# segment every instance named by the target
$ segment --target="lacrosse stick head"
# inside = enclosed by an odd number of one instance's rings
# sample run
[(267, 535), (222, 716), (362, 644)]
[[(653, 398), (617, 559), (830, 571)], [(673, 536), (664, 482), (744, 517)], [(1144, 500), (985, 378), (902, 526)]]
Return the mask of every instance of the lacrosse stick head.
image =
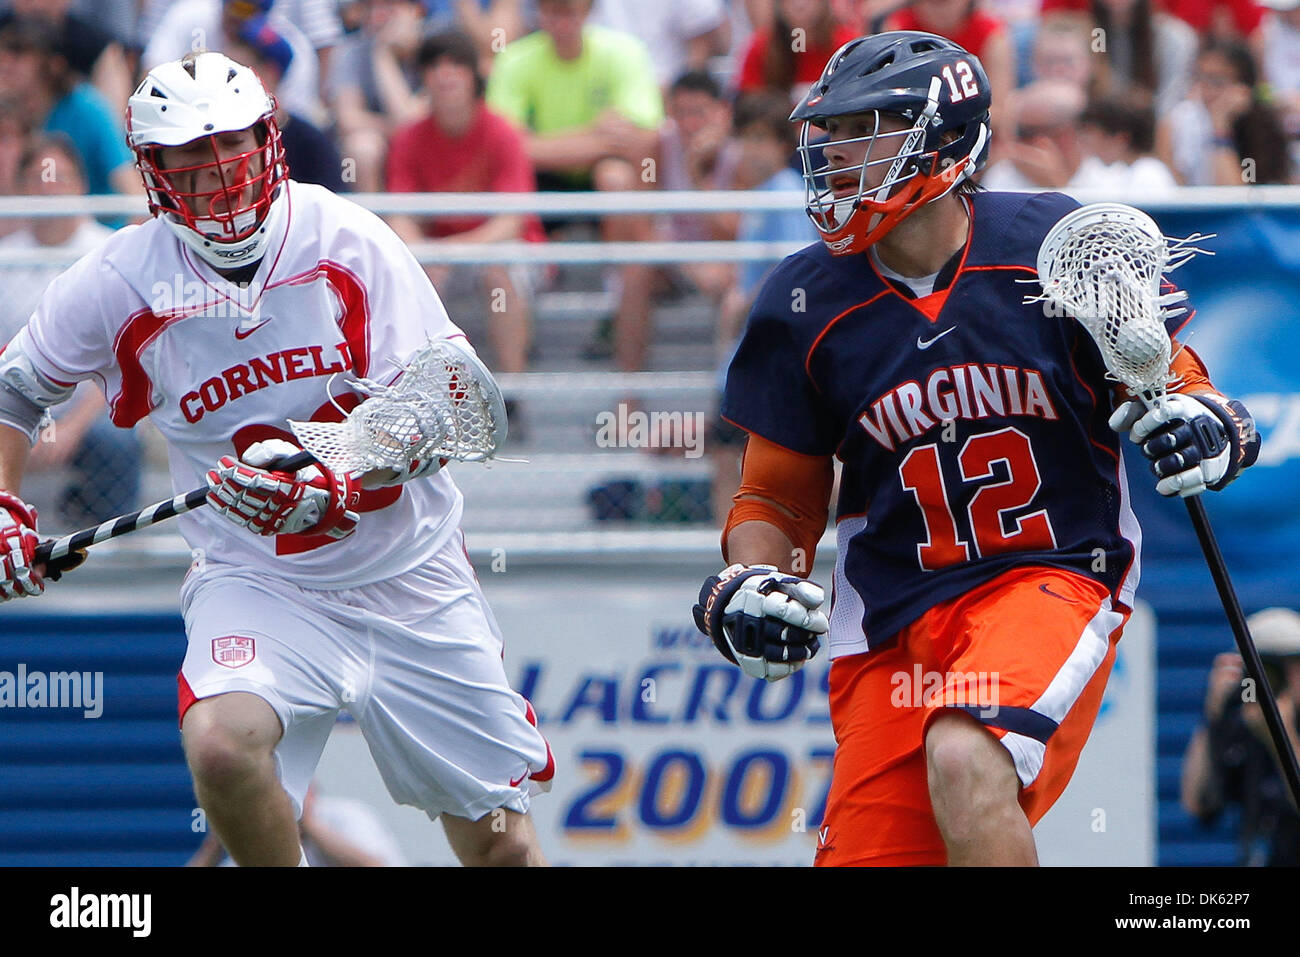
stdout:
[(1096, 343), (1109, 374), (1150, 405), (1159, 401), (1171, 383), (1171, 342), (1164, 324), (1160, 283), (1169, 266), (1169, 244), (1149, 215), (1120, 203), (1096, 203), (1072, 211), (1051, 227), (1040, 248), (1036, 268), (1044, 293), (1034, 301), (1049, 301), (1080, 322)]
[(378, 469), (408, 470), (413, 464), (436, 458), (460, 461), (485, 461), (494, 457), (503, 445), (507, 434), (506, 410), (500, 388), (477, 356), (453, 340), (437, 340), (420, 349), (401, 369), (401, 375), (390, 385), (363, 378), (349, 383), (368, 397), (339, 423), (289, 421), (290, 428), (306, 450), (335, 471), (362, 472)]

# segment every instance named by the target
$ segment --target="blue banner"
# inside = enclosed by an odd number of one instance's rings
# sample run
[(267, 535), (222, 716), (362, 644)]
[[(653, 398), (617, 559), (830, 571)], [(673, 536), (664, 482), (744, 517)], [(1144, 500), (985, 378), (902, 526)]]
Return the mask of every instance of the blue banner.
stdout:
[[(1170, 277), (1189, 294), (1196, 313), (1179, 337), (1203, 359), (1218, 390), (1245, 403), (1254, 416), (1263, 441), (1259, 462), (1223, 492), (1206, 494), (1205, 503), (1246, 613), (1273, 605), (1300, 606), (1300, 354), (1300, 209), (1228, 207), (1159, 213), (1154, 216), (1167, 236), (1184, 237), (1196, 232), (1218, 234), (1200, 245), (1215, 255), (1197, 257)], [(1210, 612), (1219, 603), (1182, 503), (1160, 499), (1146, 461), (1134, 453), (1127, 459), (1131, 486), (1145, 538), (1140, 596), (1157, 608)]]

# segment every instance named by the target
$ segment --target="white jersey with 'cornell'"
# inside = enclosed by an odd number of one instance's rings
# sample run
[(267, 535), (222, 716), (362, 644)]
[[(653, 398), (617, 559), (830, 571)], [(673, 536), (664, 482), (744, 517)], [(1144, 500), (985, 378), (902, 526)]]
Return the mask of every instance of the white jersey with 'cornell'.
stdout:
[[(276, 437), (293, 440), (286, 420), (336, 420), (342, 417), (330, 403), (331, 391), (349, 409), (358, 397), (343, 382), (359, 375), (390, 382), (402, 362), (431, 338), (461, 337), (424, 272), (401, 240), (377, 216), (319, 187), (289, 181), (286, 188), (287, 215), (246, 291), (227, 282), (190, 252), (159, 219), (123, 229), (52, 282), (29, 323), (16, 339), (42, 373), (63, 385), (93, 377), (103, 388), (114, 423), (127, 428), (148, 415), (168, 442), (172, 484), (177, 493), (202, 486), (220, 456), (240, 453), (255, 441)], [(458, 526), (463, 499), (448, 474), (442, 472), (402, 485), (363, 493), (356, 532), (341, 541), (310, 535), (259, 536), (202, 507), (177, 519), (188, 544), (214, 559), (264, 570), (307, 587), (344, 588), (389, 577), (414, 567), (436, 552)]]

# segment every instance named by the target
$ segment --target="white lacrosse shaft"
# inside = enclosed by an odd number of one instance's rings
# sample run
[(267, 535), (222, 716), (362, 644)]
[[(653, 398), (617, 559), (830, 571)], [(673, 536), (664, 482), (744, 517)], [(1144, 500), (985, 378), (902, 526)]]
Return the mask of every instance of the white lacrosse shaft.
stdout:
[(339, 423), (289, 421), (290, 428), (304, 448), (334, 471), (353, 473), (386, 470), (412, 476), (421, 464), (444, 460), (484, 462), (495, 457), (504, 443), (508, 430), (503, 394), (489, 371), (474, 353), (454, 340), (432, 341), (399, 367), (400, 373), (390, 385), (364, 378), (353, 380), (348, 385), (368, 397)]

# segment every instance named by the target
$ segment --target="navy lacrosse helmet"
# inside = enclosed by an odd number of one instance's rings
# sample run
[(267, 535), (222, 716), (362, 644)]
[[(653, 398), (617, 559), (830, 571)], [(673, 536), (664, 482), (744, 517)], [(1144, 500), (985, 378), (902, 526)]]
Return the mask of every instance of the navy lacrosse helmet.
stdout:
[[(833, 255), (860, 253), (918, 208), (946, 194), (982, 168), (989, 152), (991, 87), (980, 61), (954, 41), (922, 31), (893, 31), (852, 40), (837, 50), (789, 119), (803, 122), (799, 148), (804, 170), (807, 213)], [(828, 142), (814, 139), (813, 129), (824, 130), (832, 119), (857, 114), (875, 114), (869, 134), (834, 138), (836, 147), (866, 144), (857, 165), (839, 165), (821, 156)], [(909, 125), (898, 131), (881, 131), (880, 113), (891, 114)], [(884, 167), (883, 180), (867, 175)], [(877, 139), (890, 148), (876, 150)]]

